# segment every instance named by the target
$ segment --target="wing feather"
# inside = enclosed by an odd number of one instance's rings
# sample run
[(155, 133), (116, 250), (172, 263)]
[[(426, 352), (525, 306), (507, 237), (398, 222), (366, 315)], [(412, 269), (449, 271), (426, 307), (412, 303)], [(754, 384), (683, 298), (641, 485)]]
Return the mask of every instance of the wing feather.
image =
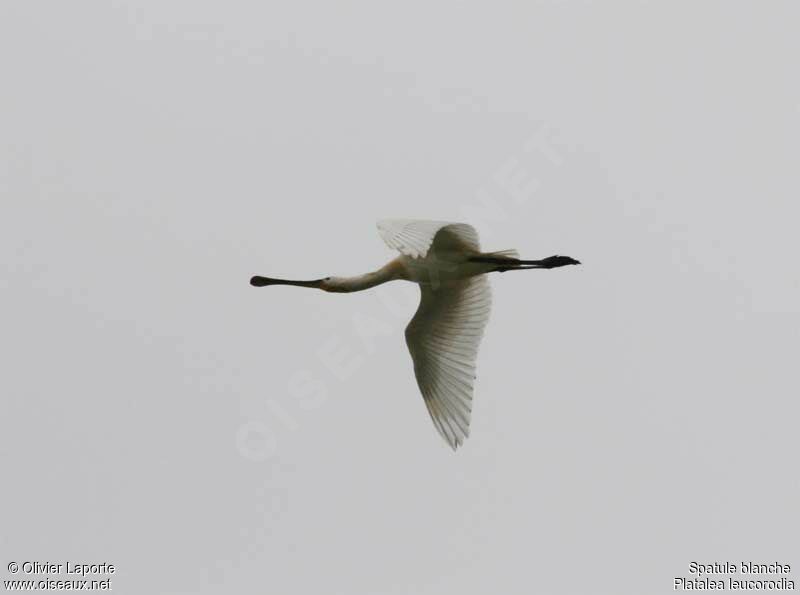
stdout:
[(381, 237), (388, 246), (407, 256), (414, 258), (421, 258), (426, 256), (435, 239), (437, 243), (437, 249), (451, 247), (476, 252), (480, 251), (478, 234), (474, 228), (469, 224), (438, 221), (403, 219), (388, 219), (379, 221), (377, 225)]
[(450, 282), (434, 288), (421, 284), (421, 300), (418, 310), (406, 329), (406, 340), (414, 365), (415, 375), (429, 413), (438, 432), (455, 451), (469, 435), (476, 361), (479, 344), (489, 317), (491, 296), (489, 284), (485, 274), (467, 279)]

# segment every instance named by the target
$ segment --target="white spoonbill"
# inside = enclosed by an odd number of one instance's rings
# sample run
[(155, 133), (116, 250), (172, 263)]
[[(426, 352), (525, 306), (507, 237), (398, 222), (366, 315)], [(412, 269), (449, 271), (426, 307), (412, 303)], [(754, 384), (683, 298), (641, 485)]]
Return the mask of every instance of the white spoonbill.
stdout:
[(376, 271), (353, 277), (330, 277), (309, 281), (297, 281), (255, 276), (249, 280), (252, 286), (287, 285), (320, 289), (329, 292), (345, 293), (365, 290), (393, 280), (405, 280), (419, 284), (421, 291), (420, 305), (405, 331), (405, 337), (411, 356), (418, 385), (436, 429), (455, 451), (469, 435), (476, 358), (479, 344), (489, 316), (491, 296), (487, 273), (531, 269), (548, 269), (581, 263), (567, 256), (553, 256), (540, 260), (520, 260), (515, 250), (481, 253), (477, 231), (469, 224), (423, 220), (394, 219), (377, 222), (379, 233), (388, 246), (398, 250), (402, 254)]

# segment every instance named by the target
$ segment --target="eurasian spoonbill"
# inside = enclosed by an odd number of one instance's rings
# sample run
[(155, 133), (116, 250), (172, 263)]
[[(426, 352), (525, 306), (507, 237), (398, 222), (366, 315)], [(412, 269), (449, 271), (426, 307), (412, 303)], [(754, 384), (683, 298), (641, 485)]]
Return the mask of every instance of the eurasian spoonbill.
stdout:
[(377, 222), (379, 233), (388, 246), (399, 251), (401, 255), (376, 271), (353, 277), (330, 277), (309, 281), (297, 281), (255, 276), (249, 280), (252, 286), (288, 285), (320, 289), (329, 292), (345, 293), (365, 290), (389, 281), (404, 280), (419, 284), (421, 291), (420, 305), (405, 331), (406, 342), (411, 355), (417, 382), (432, 420), (439, 433), (455, 451), (469, 435), (476, 359), (479, 344), (489, 316), (491, 297), (487, 273), (533, 269), (548, 269), (581, 263), (571, 257), (557, 255), (540, 260), (520, 260), (516, 251), (481, 252), (476, 230), (469, 224), (421, 220), (395, 219)]

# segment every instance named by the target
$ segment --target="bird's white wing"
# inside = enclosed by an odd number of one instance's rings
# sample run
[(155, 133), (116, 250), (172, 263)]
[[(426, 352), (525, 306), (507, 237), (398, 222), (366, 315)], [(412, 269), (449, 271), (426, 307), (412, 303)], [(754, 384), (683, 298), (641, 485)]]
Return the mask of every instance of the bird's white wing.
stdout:
[(455, 451), (469, 435), (476, 357), (484, 329), (488, 321), (491, 303), (490, 285), (485, 274), (476, 277), (442, 284), (435, 289), (421, 284), (421, 301), (418, 309), (405, 331), (406, 340), (413, 362), (416, 379), (434, 424), (441, 435)]
[(389, 247), (397, 250), (403, 254), (415, 258), (425, 257), (435, 238), (438, 246), (443, 245), (451, 245), (467, 251), (479, 251), (479, 241), (477, 232), (470, 224), (435, 221), (402, 219), (380, 220), (377, 225), (381, 237)]

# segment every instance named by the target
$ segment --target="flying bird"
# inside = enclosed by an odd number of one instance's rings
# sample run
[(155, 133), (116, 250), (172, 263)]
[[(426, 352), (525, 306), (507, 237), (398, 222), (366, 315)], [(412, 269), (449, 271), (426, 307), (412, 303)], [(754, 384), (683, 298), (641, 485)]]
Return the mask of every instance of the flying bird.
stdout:
[(558, 255), (538, 260), (521, 260), (515, 250), (481, 252), (477, 231), (469, 224), (426, 220), (392, 219), (377, 222), (379, 233), (388, 246), (399, 251), (400, 255), (376, 271), (353, 277), (329, 277), (308, 281), (299, 281), (253, 276), (249, 283), (256, 287), (283, 285), (313, 288), (336, 293), (346, 293), (365, 290), (390, 281), (401, 280), (415, 282), (420, 286), (421, 296), (419, 307), (405, 330), (406, 341), (412, 360), (418, 386), (436, 429), (453, 450), (457, 449), (469, 435), (477, 352), (490, 312), (491, 296), (487, 273), (550, 268), (581, 264), (573, 258)]

